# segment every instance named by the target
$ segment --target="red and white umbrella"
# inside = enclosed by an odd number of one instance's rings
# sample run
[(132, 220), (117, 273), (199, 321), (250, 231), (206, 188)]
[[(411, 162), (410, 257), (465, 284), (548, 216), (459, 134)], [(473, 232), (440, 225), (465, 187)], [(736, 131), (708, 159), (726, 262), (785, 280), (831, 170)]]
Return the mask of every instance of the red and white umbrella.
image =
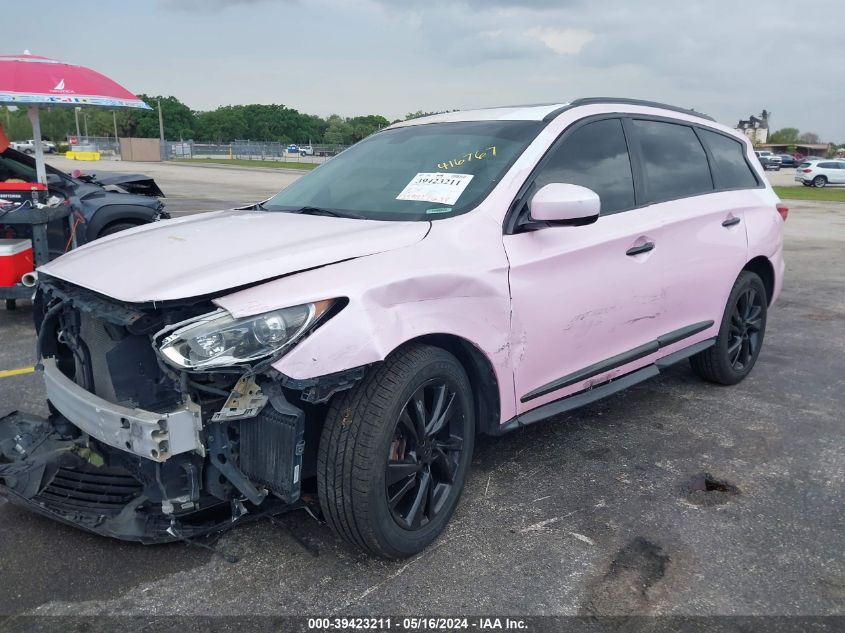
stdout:
[(38, 180), (46, 185), (46, 180), (38, 105), (63, 106), (97, 106), (110, 108), (121, 107), (152, 109), (135, 95), (107, 77), (88, 68), (26, 53), (19, 55), (0, 56), (0, 104), (28, 108), (28, 115), (32, 124)]

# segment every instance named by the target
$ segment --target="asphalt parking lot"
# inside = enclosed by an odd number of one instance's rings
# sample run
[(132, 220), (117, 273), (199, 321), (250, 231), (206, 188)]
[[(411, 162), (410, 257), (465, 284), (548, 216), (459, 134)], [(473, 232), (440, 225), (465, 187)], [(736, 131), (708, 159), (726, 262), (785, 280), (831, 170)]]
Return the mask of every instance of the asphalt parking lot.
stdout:
[[(734, 388), (717, 387), (700, 382), (685, 363), (653, 380), (557, 420), (479, 443), (464, 497), (446, 533), (423, 554), (401, 563), (370, 559), (350, 549), (304, 512), (239, 527), (223, 535), (217, 547), (240, 558), (234, 565), (210, 552), (180, 544), (148, 547), (120, 543), (71, 529), (6, 504), (0, 507), (0, 614), (99, 615), (123, 614), (282, 615), (466, 614), (573, 615), (681, 614), (698, 615), (822, 615), (845, 611), (845, 422), (845, 204), (792, 202), (786, 229), (787, 277), (781, 300), (770, 314), (764, 350), (751, 377)], [(175, 214), (224, 207), (261, 199), (295, 178), (295, 174), (167, 165), (116, 165), (114, 171), (145, 171), (158, 179)], [(34, 340), (25, 303), (15, 312), (0, 311), (0, 370), (32, 366)], [(31, 373), (0, 378), (0, 414), (16, 409), (45, 413), (40, 377)], [(692, 492), (707, 474), (716, 483), (712, 492)]]

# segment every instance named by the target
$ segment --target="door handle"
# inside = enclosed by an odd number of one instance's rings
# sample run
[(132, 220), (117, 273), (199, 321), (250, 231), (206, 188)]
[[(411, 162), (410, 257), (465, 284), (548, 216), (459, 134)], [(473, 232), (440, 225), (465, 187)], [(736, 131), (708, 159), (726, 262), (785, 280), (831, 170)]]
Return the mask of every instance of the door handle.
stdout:
[(738, 217), (732, 217), (723, 221), (722, 224), (723, 227), (729, 227), (734, 226), (740, 223), (742, 220)]
[(626, 252), (626, 256), (633, 256), (651, 251), (655, 248), (654, 242), (644, 242), (646, 243), (629, 248)]

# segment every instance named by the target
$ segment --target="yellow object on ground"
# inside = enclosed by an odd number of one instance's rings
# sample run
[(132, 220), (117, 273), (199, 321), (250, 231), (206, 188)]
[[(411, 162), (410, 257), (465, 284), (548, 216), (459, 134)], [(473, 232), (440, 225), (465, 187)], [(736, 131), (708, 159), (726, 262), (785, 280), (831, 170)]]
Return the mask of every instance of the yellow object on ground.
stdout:
[(100, 160), (101, 155), (100, 152), (80, 151), (68, 151), (65, 155), (66, 158), (72, 160), (96, 161)]
[(0, 378), (8, 377), (25, 374), (33, 373), (36, 369), (33, 367), (27, 367), (23, 368), (7, 370), (0, 370)]

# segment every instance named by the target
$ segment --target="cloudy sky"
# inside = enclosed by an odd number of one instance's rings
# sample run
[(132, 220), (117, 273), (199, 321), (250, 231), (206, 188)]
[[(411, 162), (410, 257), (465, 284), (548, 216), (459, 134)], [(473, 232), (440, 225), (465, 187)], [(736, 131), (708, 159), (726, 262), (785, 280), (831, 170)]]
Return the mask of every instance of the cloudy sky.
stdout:
[(16, 53), (24, 50), (97, 68), (137, 92), (175, 95), (194, 109), (212, 109), (222, 104), (281, 103), (308, 113), (352, 115), (378, 113), (394, 119), (408, 112), (571, 100), (580, 96), (622, 96), (655, 100), (698, 109), (729, 125), (765, 108), (773, 112), (772, 127), (794, 127), (818, 133), (823, 139), (845, 144), (845, 1), (841, 0), (734, 0), (591, 0), (275, 0), (30, 0), (2, 3), (4, 24), (3, 53)]

